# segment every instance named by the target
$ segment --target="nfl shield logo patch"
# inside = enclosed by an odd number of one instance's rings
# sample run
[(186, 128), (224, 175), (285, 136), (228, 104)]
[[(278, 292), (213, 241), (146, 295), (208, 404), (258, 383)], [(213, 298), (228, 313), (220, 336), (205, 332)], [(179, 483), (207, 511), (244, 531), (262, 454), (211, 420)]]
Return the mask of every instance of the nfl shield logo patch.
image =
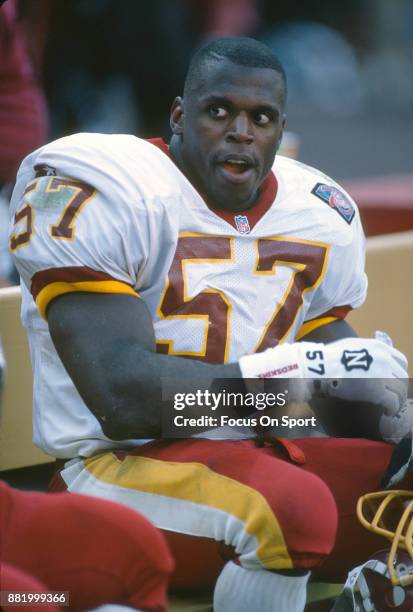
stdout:
[(250, 233), (250, 228), (249, 224), (248, 217), (244, 215), (238, 215), (234, 217), (234, 219), (238, 232), (242, 234), (246, 234)]
[(350, 224), (355, 214), (355, 210), (348, 196), (337, 188), (336, 187), (321, 183), (317, 183), (311, 192), (313, 194), (329, 205), (332, 209), (336, 210), (345, 221)]

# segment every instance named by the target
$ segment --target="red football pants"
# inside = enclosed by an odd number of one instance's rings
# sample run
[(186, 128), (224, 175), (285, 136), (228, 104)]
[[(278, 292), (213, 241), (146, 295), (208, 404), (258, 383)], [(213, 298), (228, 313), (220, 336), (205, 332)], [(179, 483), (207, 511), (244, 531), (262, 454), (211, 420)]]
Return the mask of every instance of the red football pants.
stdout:
[[(0, 591), (10, 591), (6, 598), (7, 608), (3, 607), (9, 612), (21, 612), (21, 603), (17, 601), (15, 606), (13, 603), (16, 599), (16, 595), (21, 597), (22, 592), (28, 592), (32, 594), (38, 594), (41, 598), (51, 593), (47, 587), (32, 576), (15, 567), (0, 561)], [(57, 605), (50, 603), (31, 605), (25, 602), (24, 607), (25, 612), (62, 612), (63, 608), (61, 608)], [(4, 598), (7, 595), (3, 594)]]
[(0, 536), (1, 545), (0, 560), (17, 568), (41, 581), (52, 591), (70, 591), (70, 610), (90, 609), (106, 603), (117, 603), (132, 606), (146, 611), (161, 612), (166, 609), (166, 595), (169, 575), (174, 565), (161, 533), (143, 517), (131, 510), (118, 504), (81, 495), (49, 494), (14, 490), (0, 481), (0, 505), (1, 509)]
[[(155, 441), (129, 452), (108, 453), (84, 462), (86, 469), (78, 468), (81, 480), (87, 471), (84, 489), (94, 495), (93, 483), (106, 478), (107, 495), (111, 495), (111, 486), (118, 490), (125, 486), (123, 480), (126, 473), (128, 495), (146, 489), (155, 499), (157, 512), (167, 495), (187, 502), (188, 517), (196, 499), (196, 512), (202, 512), (202, 503), (210, 505), (210, 495), (202, 470), (224, 477), (230, 495), (232, 482), (240, 483), (247, 492), (258, 492), (260, 499), (264, 499), (278, 523), (286, 550), (272, 548), (269, 554), (259, 559), (262, 566), (271, 569), (311, 568), (318, 578), (342, 580), (349, 569), (383, 546), (384, 542), (360, 526), (355, 513), (357, 499), (362, 494), (379, 489), (381, 477), (388, 463), (393, 447), (389, 444), (361, 439), (304, 438), (258, 449), (253, 441), (223, 441), (203, 440)], [(179, 531), (167, 525), (177, 519), (166, 511), (156, 523), (163, 527), (176, 561), (172, 584), (176, 588), (196, 588), (211, 587), (224, 564), (230, 558), (238, 558), (245, 567), (250, 558), (243, 549), (244, 540), (218, 530), (215, 537), (204, 537), (194, 530), (189, 519)], [(265, 553), (271, 540), (281, 534), (265, 533), (270, 527), (255, 520), (254, 509), (251, 505), (250, 517), (248, 508), (242, 510), (249, 520), (248, 528), (258, 539), (267, 537), (261, 551)], [(155, 464), (158, 483), (153, 479), (145, 483), (142, 479), (148, 464)], [(202, 468), (195, 482), (186, 483), (192, 472), (181, 470), (185, 464), (188, 468)], [(168, 482), (168, 469), (173, 475), (176, 468), (180, 477), (173, 483)], [(69, 483), (63, 469), (62, 474), (71, 488), (81, 487), (79, 478)], [(413, 480), (410, 476), (403, 486), (409, 486)], [(223, 504), (216, 498), (217, 505), (222, 510)], [(233, 506), (242, 499), (237, 495)], [(110, 479), (106, 474), (110, 465)], [(222, 488), (223, 497), (228, 493)], [(179, 492), (183, 486), (185, 495)], [(289, 566), (286, 554), (292, 562)], [(202, 515), (199, 520), (202, 527)]]

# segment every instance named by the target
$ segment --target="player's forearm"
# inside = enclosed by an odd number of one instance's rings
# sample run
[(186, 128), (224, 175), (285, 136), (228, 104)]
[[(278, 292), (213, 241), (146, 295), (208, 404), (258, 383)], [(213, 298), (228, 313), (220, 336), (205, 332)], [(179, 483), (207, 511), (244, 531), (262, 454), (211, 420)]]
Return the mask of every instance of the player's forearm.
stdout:
[[(78, 390), (86, 404), (99, 421), (105, 434), (110, 438), (115, 440), (138, 438), (161, 437), (165, 434), (164, 427), (172, 421), (174, 414), (180, 414), (174, 411), (174, 394), (184, 391), (195, 395), (216, 388), (222, 378), (240, 379), (240, 371), (237, 364), (213, 365), (194, 360), (156, 354), (132, 342), (128, 344), (123, 341), (119, 346), (117, 351), (113, 344), (108, 352), (101, 351), (94, 359), (93, 367), (89, 366), (82, 376), (77, 367), (73, 374)], [(188, 418), (198, 418), (202, 413), (197, 405), (186, 405), (184, 415)], [(220, 411), (215, 409), (214, 414), (218, 415)]]
[[(105, 434), (116, 439), (156, 436), (162, 435), (162, 412), (165, 408), (166, 381), (176, 381), (176, 391), (196, 392), (209, 389), (221, 379), (258, 378), (295, 378), (294, 390), (298, 390), (297, 399), (311, 399), (315, 389), (314, 379), (322, 396), (345, 400), (371, 402), (377, 407), (384, 406), (387, 414), (397, 414), (407, 395), (407, 361), (403, 355), (386, 342), (376, 339), (347, 338), (330, 344), (308, 343), (284, 344), (260, 353), (241, 357), (239, 364), (213, 365), (194, 360), (157, 354), (152, 318), (143, 301), (131, 296), (83, 294), (72, 293), (54, 299), (47, 312), (51, 336), (61, 359), (82, 398), (101, 424)], [(355, 372), (360, 379), (349, 377)], [(191, 408), (197, 414), (197, 405)], [(351, 416), (345, 419), (351, 423)]]
[[(219, 365), (204, 363), (196, 360), (164, 355), (142, 351), (139, 347), (133, 346), (129, 350), (124, 362), (133, 359), (132, 363), (138, 363), (134, 357), (139, 358), (139, 364), (133, 371), (125, 369), (114, 373), (112, 384), (115, 399), (122, 404), (122, 409), (114, 413), (108, 405), (113, 415), (111, 436), (117, 439), (139, 437), (166, 437), (170, 432), (164, 430), (173, 422), (173, 418), (180, 413), (175, 410), (175, 398), (184, 391), (186, 397), (200, 397), (207, 391), (219, 390), (221, 379), (240, 379), (241, 375), (237, 364)], [(200, 417), (205, 411), (196, 400), (186, 405), (182, 414), (188, 419)], [(216, 406), (211, 414), (218, 417), (222, 407)], [(201, 427), (198, 431), (205, 429)]]
[[(171, 432), (165, 431), (165, 425), (172, 423), (174, 415), (181, 414), (174, 411), (174, 395), (182, 392), (195, 396), (206, 391), (218, 391), (223, 379), (241, 379), (241, 372), (238, 364), (217, 365), (205, 363), (196, 360), (158, 354), (131, 341), (126, 343), (123, 339), (116, 348), (112, 342), (108, 351), (99, 351), (91, 366), (82, 368), (76, 359), (65, 357), (66, 364), (75, 362), (76, 366), (72, 377), (76, 380), (77, 388), (88, 407), (100, 422), (105, 435), (114, 440), (168, 436)], [(326, 398), (313, 397), (312, 404), (319, 421), (330, 435), (381, 439), (379, 424), (383, 411), (377, 404), (348, 400), (341, 400), (334, 396)], [(205, 413), (196, 401), (186, 405), (182, 415), (189, 419), (198, 417)], [(358, 382), (364, 387), (379, 384), (373, 380), (360, 380), (347, 381), (352, 386)], [(223, 408), (217, 405), (211, 414), (218, 418)], [(240, 381), (241, 391), (244, 383)], [(232, 413), (228, 416), (239, 416)]]

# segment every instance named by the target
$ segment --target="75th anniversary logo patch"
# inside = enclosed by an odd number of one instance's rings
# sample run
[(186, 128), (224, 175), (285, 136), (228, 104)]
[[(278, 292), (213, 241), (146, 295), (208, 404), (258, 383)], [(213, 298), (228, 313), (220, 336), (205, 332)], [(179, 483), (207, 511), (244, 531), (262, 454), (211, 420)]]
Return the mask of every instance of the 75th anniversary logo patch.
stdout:
[(337, 188), (333, 186), (321, 183), (317, 183), (311, 192), (313, 194), (326, 203), (333, 209), (336, 210), (345, 221), (350, 224), (355, 214), (355, 210), (353, 205), (348, 196)]

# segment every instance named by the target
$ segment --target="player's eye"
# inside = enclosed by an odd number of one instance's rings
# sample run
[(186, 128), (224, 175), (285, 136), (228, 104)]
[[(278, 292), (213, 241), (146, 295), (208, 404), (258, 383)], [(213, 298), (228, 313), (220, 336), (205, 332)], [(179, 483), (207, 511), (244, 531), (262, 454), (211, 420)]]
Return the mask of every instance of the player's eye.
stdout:
[(272, 118), (268, 113), (261, 112), (257, 112), (254, 116), (254, 120), (257, 125), (264, 126), (268, 125), (271, 122)]
[(227, 110), (224, 107), (216, 105), (212, 105), (208, 107), (208, 113), (212, 118), (217, 119), (221, 119), (225, 118), (228, 114)]

